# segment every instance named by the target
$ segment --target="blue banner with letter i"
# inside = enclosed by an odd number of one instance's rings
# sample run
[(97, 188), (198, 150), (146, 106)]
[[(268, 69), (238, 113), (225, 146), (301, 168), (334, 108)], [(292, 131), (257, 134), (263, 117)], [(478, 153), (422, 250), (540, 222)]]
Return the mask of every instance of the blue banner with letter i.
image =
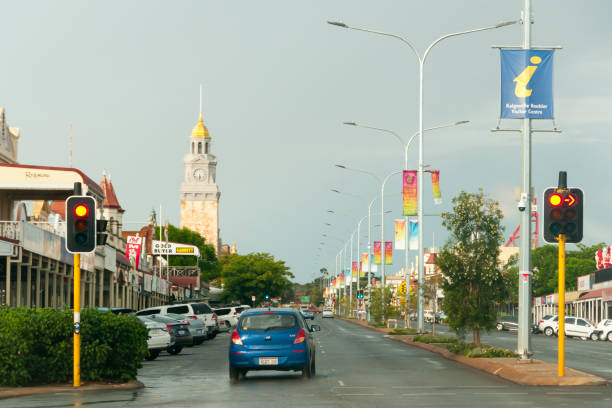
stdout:
[(553, 50), (518, 50), (502, 49), (500, 53), (501, 59), (501, 118), (510, 118), (521, 119), (525, 118), (540, 119), (554, 119), (552, 83), (553, 61)]

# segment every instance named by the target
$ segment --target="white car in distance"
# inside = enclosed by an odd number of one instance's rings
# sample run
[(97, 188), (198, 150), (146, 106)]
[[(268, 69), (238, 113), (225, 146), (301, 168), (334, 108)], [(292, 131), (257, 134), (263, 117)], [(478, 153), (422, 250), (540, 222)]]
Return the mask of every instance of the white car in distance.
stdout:
[(334, 314), (332, 310), (333, 309), (328, 308), (324, 308), (322, 312), (322, 318), (334, 318)]

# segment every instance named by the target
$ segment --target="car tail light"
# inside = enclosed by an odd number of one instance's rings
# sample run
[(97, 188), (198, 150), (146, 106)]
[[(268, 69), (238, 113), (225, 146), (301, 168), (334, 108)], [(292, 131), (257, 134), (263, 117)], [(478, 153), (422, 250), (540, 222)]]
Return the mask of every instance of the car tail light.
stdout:
[(212, 317), (213, 320), (217, 320), (218, 318), (219, 317), (215, 314), (213, 314)]
[(166, 324), (168, 325), (165, 327), (170, 328), (172, 327), (172, 324)]
[(293, 344), (298, 344), (304, 342), (305, 338), (306, 338), (306, 334), (303, 328), (300, 328), (294, 341)]
[(233, 313), (234, 316), (238, 314), (237, 313), (235, 310)]
[(234, 344), (239, 345), (243, 345), (243, 343), (241, 339), (239, 334), (238, 334), (237, 330), (232, 331), (232, 335), (231, 339)]
[(183, 320), (183, 323), (188, 326), (190, 326), (191, 325), (189, 321), (185, 320)]
[(169, 330), (167, 328), (165, 329), (162, 328), (161, 331), (168, 333), (169, 333)]
[(199, 319), (195, 316), (188, 316), (188, 318), (195, 320)]

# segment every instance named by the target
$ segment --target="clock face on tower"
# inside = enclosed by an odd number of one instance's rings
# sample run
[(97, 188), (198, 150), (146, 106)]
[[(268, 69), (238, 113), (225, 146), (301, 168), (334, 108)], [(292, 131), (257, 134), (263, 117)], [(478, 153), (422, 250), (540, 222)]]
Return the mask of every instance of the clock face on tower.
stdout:
[(194, 180), (198, 181), (202, 181), (205, 180), (206, 176), (206, 173), (204, 169), (200, 168), (194, 170), (193, 175)]

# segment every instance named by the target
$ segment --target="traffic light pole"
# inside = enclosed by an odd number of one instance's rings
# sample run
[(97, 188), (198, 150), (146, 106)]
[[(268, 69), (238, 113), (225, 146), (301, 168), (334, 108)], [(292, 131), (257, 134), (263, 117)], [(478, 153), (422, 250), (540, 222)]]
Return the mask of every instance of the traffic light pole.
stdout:
[(565, 373), (564, 371), (565, 361), (565, 352), (564, 348), (565, 344), (565, 323), (564, 319), (565, 315), (565, 244), (566, 238), (565, 234), (559, 234), (558, 240), (559, 244), (558, 255), (558, 280), (558, 302), (559, 306), (558, 311), (558, 322), (559, 326), (558, 331), (558, 376), (563, 377)]
[[(518, 341), (517, 350), (521, 360), (528, 360), (532, 354), (529, 329), (531, 320), (531, 207), (532, 198), (531, 193), (531, 118), (524, 118), (522, 129), (522, 166), (521, 189), (521, 201), (527, 205), (520, 213), (520, 242), (518, 287), (519, 291), (519, 312)], [(523, 19), (523, 41), (522, 48), (527, 50), (531, 48), (531, 0), (524, 0)]]
[(80, 289), (81, 285), (80, 280), (81, 273), (80, 272), (80, 253), (74, 253), (73, 280), (74, 285), (73, 290), (74, 296), (73, 319), (74, 326), (73, 341), (73, 387), (80, 387)]

